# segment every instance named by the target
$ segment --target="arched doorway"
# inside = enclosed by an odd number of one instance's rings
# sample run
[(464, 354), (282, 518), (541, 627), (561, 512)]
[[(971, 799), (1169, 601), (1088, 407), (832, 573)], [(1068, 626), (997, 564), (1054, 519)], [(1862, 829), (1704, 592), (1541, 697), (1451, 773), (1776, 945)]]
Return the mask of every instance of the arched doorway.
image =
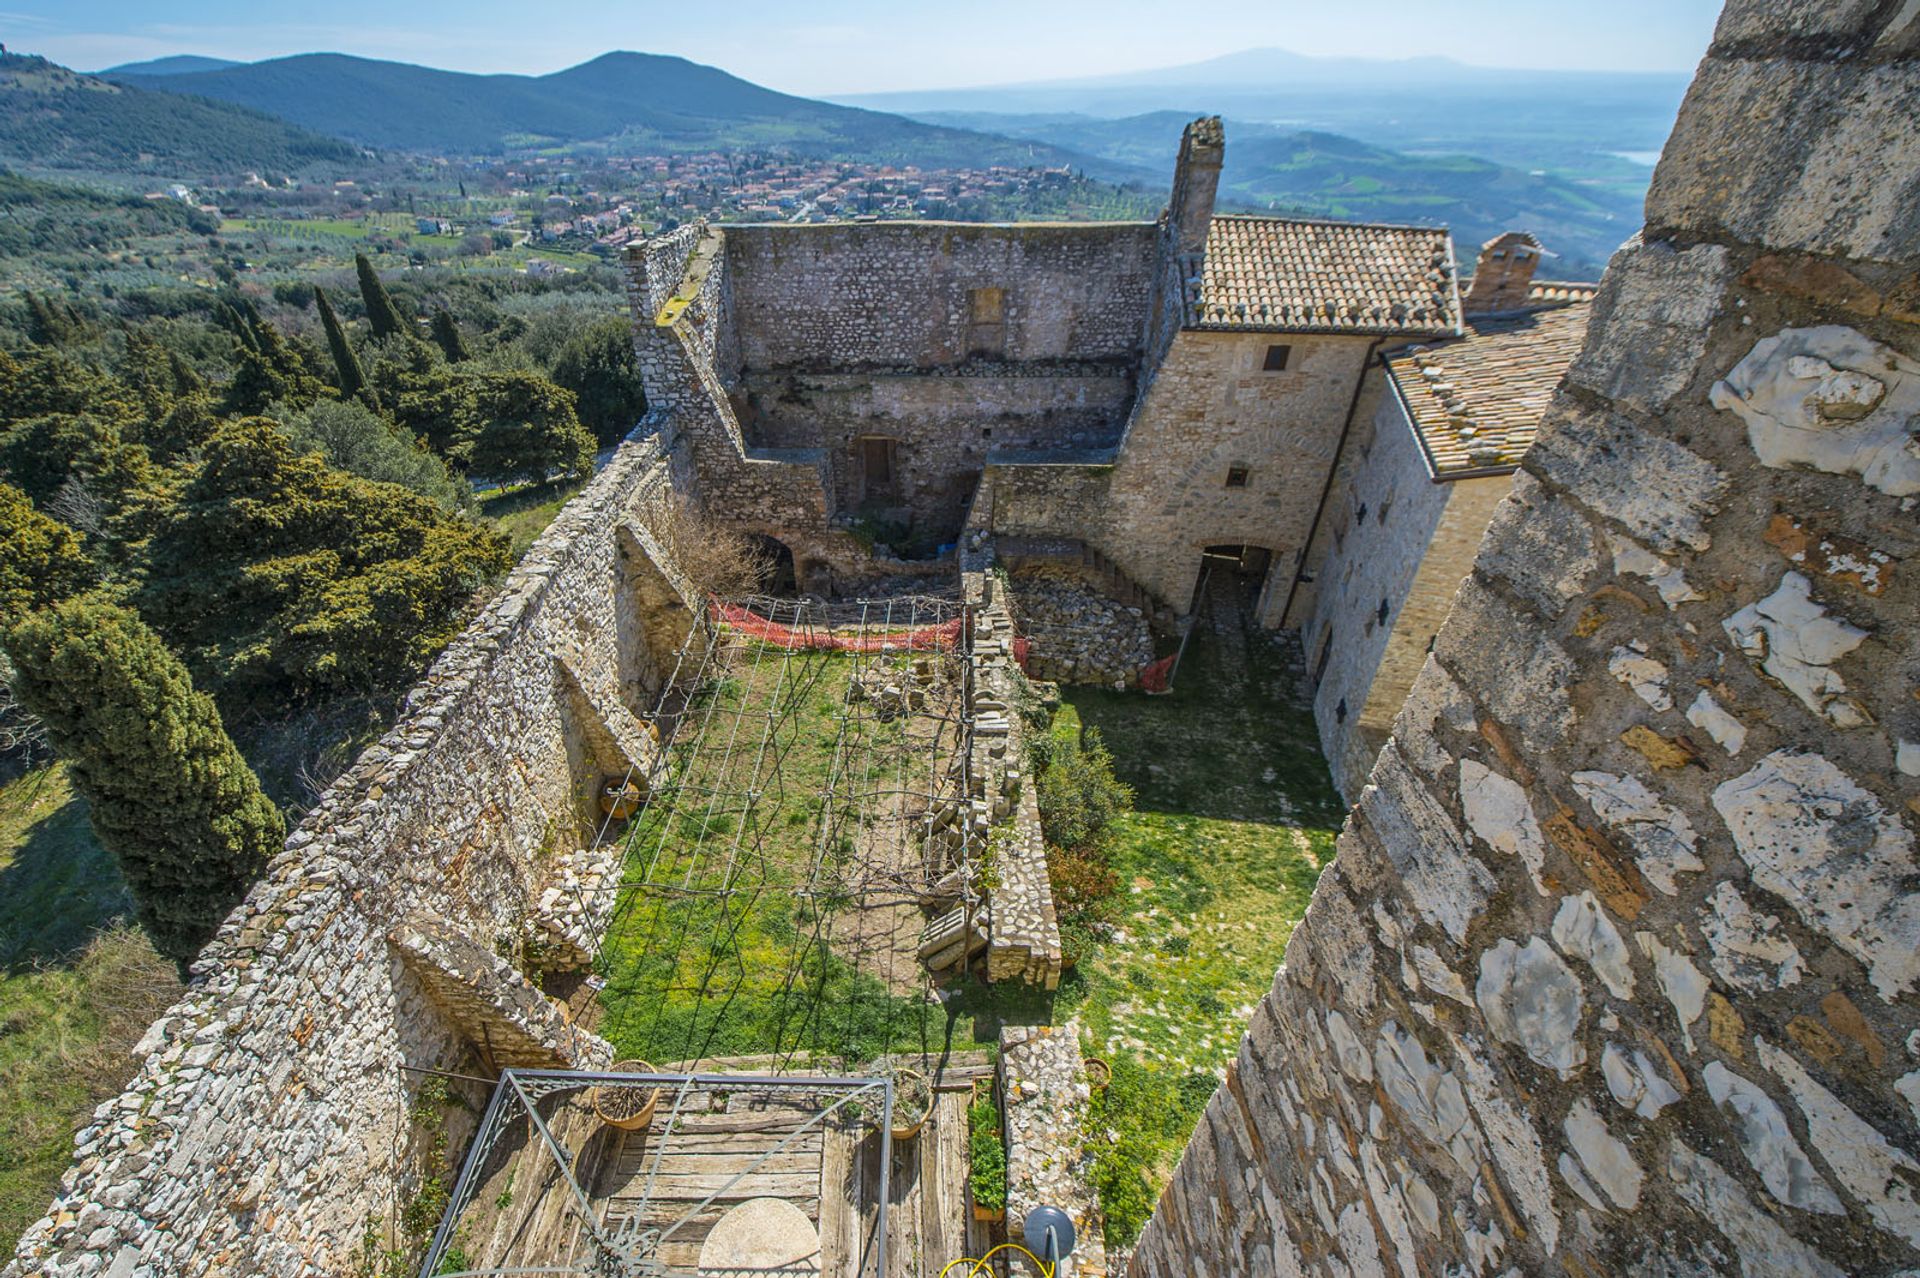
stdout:
[(790, 548), (778, 539), (766, 534), (750, 534), (757, 556), (763, 561), (757, 589), (760, 593), (782, 598), (795, 598), (799, 595), (794, 555)]

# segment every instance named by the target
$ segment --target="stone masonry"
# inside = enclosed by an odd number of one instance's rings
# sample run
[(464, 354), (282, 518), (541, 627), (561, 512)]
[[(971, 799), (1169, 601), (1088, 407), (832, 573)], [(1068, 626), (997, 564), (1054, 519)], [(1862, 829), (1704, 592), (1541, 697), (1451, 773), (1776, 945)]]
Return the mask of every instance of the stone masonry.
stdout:
[(331, 786), (197, 961), (186, 995), (151, 1028), (138, 1049), (145, 1059), (126, 1093), (96, 1110), (46, 1218), (28, 1228), (5, 1275), (294, 1275), (351, 1273), (368, 1231), (379, 1242), (420, 1177), (400, 1138), (423, 1069), (475, 1072), (508, 1064), (590, 1065), (607, 1060), (607, 1045), (575, 1028), (516, 963), (543, 892), (570, 860), (556, 851), (587, 842), (600, 773), (580, 771), (591, 750), (570, 700), (636, 709), (673, 653), (652, 647), (685, 632), (688, 611), (653, 567), (639, 571), (629, 513), (688, 469), (667, 436), (642, 430), (558, 517), (471, 626), (441, 655), (394, 728)]
[(1387, 742), (1279, 972), (1132, 1259), (1133, 1274), (1896, 1274), (1920, 1267), (1920, 915), (1914, 835), (1920, 816), (1920, 594), (1916, 409), (1920, 407), (1920, 13), (1913, 5), (1732, 0), (1652, 183), (1645, 232), (1609, 266), (1586, 341)]

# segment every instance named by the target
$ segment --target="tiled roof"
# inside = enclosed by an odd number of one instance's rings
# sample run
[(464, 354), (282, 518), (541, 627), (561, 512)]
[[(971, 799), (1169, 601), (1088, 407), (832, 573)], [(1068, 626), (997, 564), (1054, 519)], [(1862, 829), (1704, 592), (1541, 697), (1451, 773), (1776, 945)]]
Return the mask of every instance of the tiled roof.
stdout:
[(1256, 331), (1352, 333), (1366, 335), (1439, 334), (1457, 331), (1461, 313), (1449, 235), (1445, 229), (1218, 214), (1212, 219), (1201, 280), (1187, 285), (1186, 324), (1194, 328)]
[(1468, 316), (1466, 337), (1404, 348), (1385, 356), (1386, 367), (1407, 406), (1435, 476), (1516, 466), (1531, 442), (1560, 380), (1582, 345), (1591, 308), (1582, 303), (1493, 316)]
[(1530, 305), (1537, 305), (1590, 302), (1597, 292), (1598, 284), (1535, 280), (1530, 286), (1528, 300)]

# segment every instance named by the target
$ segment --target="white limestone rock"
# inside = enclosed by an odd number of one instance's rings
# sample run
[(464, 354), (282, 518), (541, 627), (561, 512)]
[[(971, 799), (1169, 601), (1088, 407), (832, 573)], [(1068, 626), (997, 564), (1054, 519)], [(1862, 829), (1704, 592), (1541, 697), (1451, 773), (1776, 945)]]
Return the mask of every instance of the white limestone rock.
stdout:
[(1718, 704), (1708, 691), (1701, 690), (1685, 713), (1688, 721), (1705, 732), (1731, 756), (1737, 756), (1744, 747), (1748, 730), (1741, 721)]
[(1389, 741), (1380, 753), (1370, 784), (1363, 793), (1359, 805), (1375, 828), (1415, 908), (1428, 921), (1443, 929), (1456, 943), (1463, 942), (1469, 925), (1498, 886), (1496, 878), (1468, 849), (1458, 828)]
[(1562, 1125), (1562, 1130), (1587, 1177), (1620, 1209), (1629, 1210), (1638, 1205), (1644, 1174), (1625, 1144), (1613, 1136), (1590, 1102), (1582, 1098), (1575, 1101)]
[[(1529, 1117), (1516, 1109), (1504, 1093), (1504, 1086), (1472, 1041), (1454, 1034), (1451, 1041), (1472, 1110), (1509, 1196), (1547, 1254), (1556, 1252), (1562, 1224), (1553, 1207), (1553, 1192), (1540, 1137)], [(1494, 1257), (1504, 1243), (1496, 1226), (1489, 1224)]]
[(1920, 495), (1920, 451), (1911, 434), (1913, 420), (1920, 415), (1920, 364), (1846, 326), (1791, 328), (1759, 341), (1708, 395), (1715, 408), (1733, 411), (1746, 423), (1749, 441), (1762, 463), (1773, 468), (1808, 467), (1829, 473), (1858, 475), (1868, 485), (1894, 496)]
[(1832, 616), (1811, 597), (1811, 583), (1803, 574), (1788, 570), (1773, 594), (1732, 614), (1723, 621), (1723, 629), (1744, 654), (1758, 663), (1763, 671), (1815, 713), (1842, 729), (1872, 722), (1857, 701), (1846, 695), (1848, 685), (1832, 665), (1859, 646), (1868, 633)]
[(1619, 1104), (1644, 1118), (1653, 1119), (1667, 1106), (1681, 1099), (1681, 1094), (1672, 1086), (1644, 1052), (1637, 1048), (1629, 1050), (1614, 1042), (1608, 1042), (1602, 1052), (1601, 1070), (1610, 1092)]
[(1716, 787), (1712, 798), (1756, 884), (1789, 902), (1806, 921), (1867, 966), (1874, 988), (1889, 1002), (1920, 982), (1920, 897), (1906, 888), (1915, 871), (1913, 835), (1871, 794), (1821, 755), (1781, 750), (1765, 756), (1753, 769)]
[(1655, 711), (1672, 710), (1674, 703), (1668, 688), (1669, 670), (1664, 664), (1648, 656), (1644, 643), (1634, 640), (1623, 646), (1616, 646), (1609, 655), (1608, 669), (1617, 681), (1630, 689)]
[(1471, 1168), (1477, 1159), (1478, 1135), (1472, 1124), (1462, 1085), (1453, 1075), (1429, 1058), (1419, 1041), (1391, 1019), (1383, 1025), (1375, 1046), (1373, 1063), (1382, 1092), (1408, 1122), (1431, 1143), (1449, 1150), (1462, 1168)]
[(1698, 1154), (1677, 1138), (1670, 1143), (1666, 1169), (1675, 1194), (1709, 1221), (1732, 1242), (1743, 1278), (1846, 1278), (1845, 1273), (1789, 1233), (1754, 1203), (1734, 1178), (1710, 1159)]
[(1677, 874), (1700, 872), (1706, 867), (1696, 854), (1697, 837), (1687, 817), (1677, 809), (1659, 801), (1639, 778), (1596, 771), (1575, 772), (1571, 778), (1576, 792), (1589, 803), (1602, 821), (1624, 836), (1633, 849), (1637, 866), (1650, 884), (1667, 895), (1678, 894)]
[(1744, 992), (1755, 993), (1779, 989), (1798, 983), (1805, 967), (1798, 949), (1780, 927), (1780, 919), (1754, 910), (1731, 883), (1721, 881), (1707, 898), (1711, 913), (1700, 917), (1700, 927), (1713, 954), (1709, 964), (1725, 981)]
[(1630, 953), (1624, 940), (1591, 890), (1564, 898), (1551, 926), (1551, 937), (1563, 952), (1585, 960), (1615, 997), (1631, 1000), (1634, 984)]
[(1846, 1191), (1858, 1199), (1877, 1226), (1920, 1246), (1920, 1200), (1916, 1200), (1915, 1185), (1920, 1183), (1920, 1162), (1887, 1141), (1885, 1137), (1811, 1077), (1795, 1058), (1770, 1042), (1756, 1037), (1755, 1046), (1762, 1064), (1783, 1081), (1807, 1120), (1808, 1137)]
[(1692, 587), (1679, 567), (1655, 554), (1631, 539), (1618, 534), (1609, 534), (1615, 574), (1641, 576), (1654, 586), (1666, 607), (1671, 611), (1683, 603), (1700, 600), (1705, 597)]
[(1772, 1195), (1785, 1205), (1825, 1214), (1842, 1214), (1844, 1207), (1793, 1136), (1780, 1109), (1762, 1089), (1714, 1060), (1701, 1072), (1711, 1099), (1730, 1115), (1745, 1156)]
[(1462, 978), (1446, 965), (1445, 961), (1431, 948), (1416, 944), (1411, 951), (1413, 964), (1423, 987), (1464, 1006), (1473, 1007), (1472, 999)]
[(1343, 1074), (1358, 1082), (1371, 1082), (1373, 1078), (1373, 1067), (1365, 1049), (1345, 1016), (1338, 1009), (1327, 1012), (1327, 1031), (1333, 1045), (1335, 1061)]
[(1539, 895), (1549, 895), (1542, 876), (1545, 858), (1545, 840), (1522, 786), (1473, 759), (1462, 759), (1459, 768), (1460, 797), (1467, 822), (1475, 835), (1500, 852), (1521, 858)]
[(1585, 1048), (1577, 1036), (1585, 1005), (1580, 983), (1546, 939), (1534, 936), (1523, 948), (1506, 937), (1482, 954), (1475, 996), (1489, 1027), (1500, 1040), (1521, 1047), (1532, 1060), (1568, 1079), (1586, 1059)]
[(1689, 1052), (1695, 1050), (1690, 1028), (1703, 1014), (1708, 986), (1707, 979), (1686, 955), (1670, 948), (1650, 932), (1636, 932), (1636, 941), (1642, 951), (1653, 963), (1657, 982), (1673, 1008), (1679, 1021), (1683, 1039)]

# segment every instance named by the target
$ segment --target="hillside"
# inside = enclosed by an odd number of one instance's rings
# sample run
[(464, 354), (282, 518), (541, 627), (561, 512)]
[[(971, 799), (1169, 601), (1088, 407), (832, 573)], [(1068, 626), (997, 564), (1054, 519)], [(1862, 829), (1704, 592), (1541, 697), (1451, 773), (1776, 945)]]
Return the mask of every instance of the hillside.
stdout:
[(173, 55), (140, 62), (122, 64), (96, 73), (103, 77), (127, 75), (142, 75), (161, 76), (218, 70), (242, 64), (231, 60), (194, 55)]
[(357, 150), (339, 139), (323, 137), (244, 107), (146, 90), (78, 73), (39, 57), (0, 53), (0, 162), (50, 167), (183, 176), (299, 171), (317, 163), (355, 163)]
[(41, 182), (0, 170), (0, 259), (115, 250), (138, 238), (175, 232), (216, 233), (219, 220), (176, 201), (111, 195), (71, 186)]
[[(1641, 209), (1635, 198), (1548, 174), (1536, 174), (1468, 155), (1410, 154), (1323, 132), (1299, 132), (1229, 119), (1227, 153), (1221, 186), (1221, 206), (1272, 207), (1335, 218), (1386, 222), (1443, 223), (1452, 227), (1463, 254), (1502, 230), (1531, 229), (1560, 257), (1549, 265), (1559, 275), (1596, 276), (1610, 253), (1640, 225)], [(1098, 155), (1118, 163), (1147, 166), (1174, 153), (1188, 112), (1162, 111), (1113, 120), (1070, 114), (1019, 116), (978, 112), (930, 114), (922, 118), (939, 123), (1000, 131)]]
[(1050, 146), (914, 122), (901, 117), (782, 94), (680, 58), (617, 51), (545, 76), (467, 74), (335, 54), (308, 54), (202, 72), (165, 75), (122, 75), (117, 80), (171, 93), (194, 94), (271, 113), (293, 124), (377, 147), (429, 152), (483, 154), (516, 147), (571, 147), (661, 153), (789, 148), (797, 153), (872, 161), (907, 161), (929, 166), (1006, 164), (1047, 166), (1085, 161)]

